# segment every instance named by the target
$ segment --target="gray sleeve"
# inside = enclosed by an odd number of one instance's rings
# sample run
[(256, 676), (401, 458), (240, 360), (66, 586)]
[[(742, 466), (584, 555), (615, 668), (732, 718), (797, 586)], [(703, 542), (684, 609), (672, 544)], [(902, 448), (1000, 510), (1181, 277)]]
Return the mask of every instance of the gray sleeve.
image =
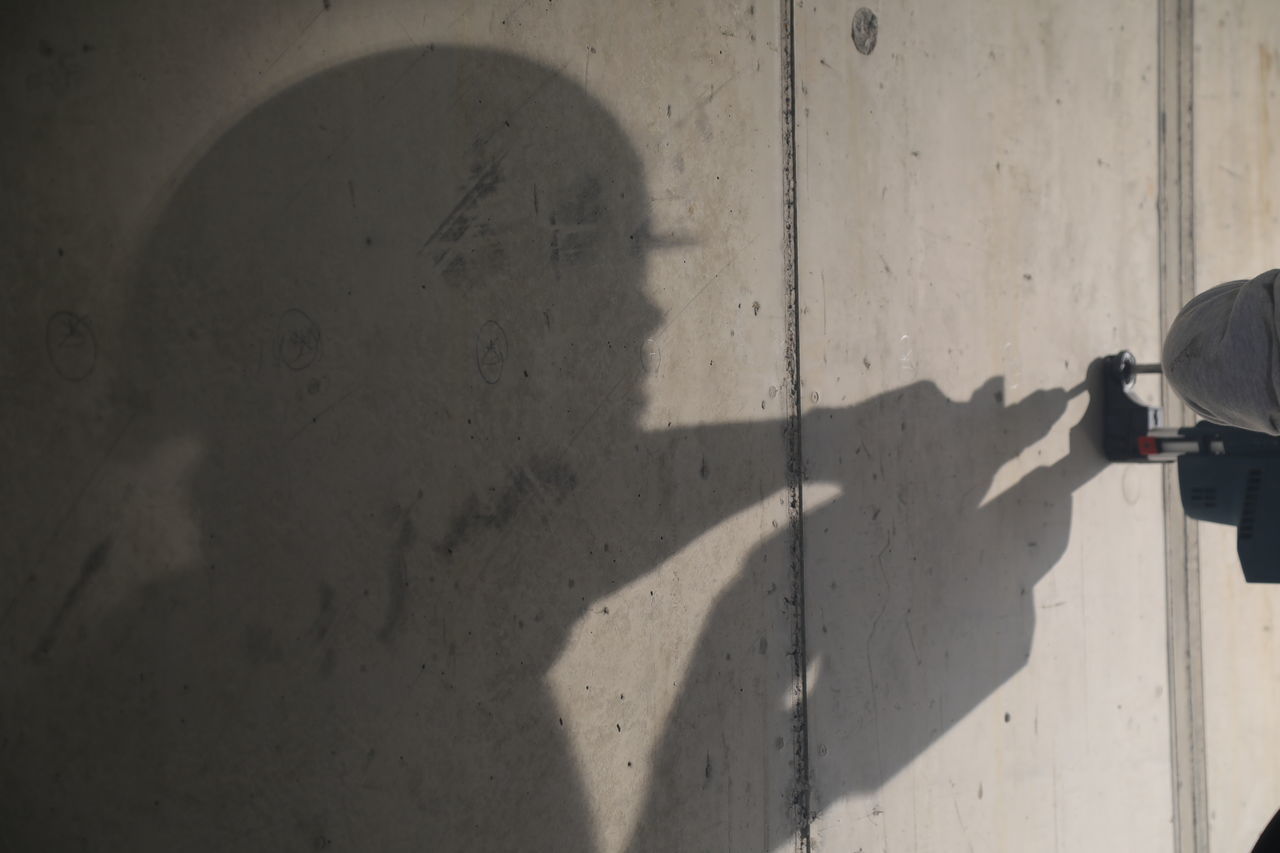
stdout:
[(1217, 286), (1195, 297), (1183, 307), (1168, 331), (1163, 350), (1163, 369), (1172, 388), (1199, 416), (1216, 423), (1280, 436), (1280, 348), (1278, 344), (1275, 289), (1280, 270), (1273, 270), (1248, 281), (1236, 281)]

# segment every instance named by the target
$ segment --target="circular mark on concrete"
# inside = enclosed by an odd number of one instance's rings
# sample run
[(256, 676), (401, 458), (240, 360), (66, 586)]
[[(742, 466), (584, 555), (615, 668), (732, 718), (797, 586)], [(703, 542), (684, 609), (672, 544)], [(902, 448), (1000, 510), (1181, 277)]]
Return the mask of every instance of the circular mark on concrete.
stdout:
[(295, 308), (283, 313), (279, 321), (277, 341), (277, 354), (281, 363), (293, 370), (305, 369), (318, 360), (322, 351), (322, 336), (319, 327), (305, 312)]
[(476, 359), (478, 369), (483, 379), (489, 384), (495, 384), (501, 379), (508, 351), (508, 342), (504, 331), (500, 325), (493, 321), (488, 321), (481, 328), (476, 337)]
[(80, 381), (92, 373), (96, 364), (97, 352), (95, 339), (87, 319), (67, 311), (62, 311), (51, 315), (46, 328), (46, 348), (51, 363), (58, 375), (67, 381)]
[(852, 26), (852, 36), (856, 49), (864, 55), (869, 55), (875, 49), (878, 35), (878, 21), (876, 16), (870, 9), (862, 7), (855, 14)]

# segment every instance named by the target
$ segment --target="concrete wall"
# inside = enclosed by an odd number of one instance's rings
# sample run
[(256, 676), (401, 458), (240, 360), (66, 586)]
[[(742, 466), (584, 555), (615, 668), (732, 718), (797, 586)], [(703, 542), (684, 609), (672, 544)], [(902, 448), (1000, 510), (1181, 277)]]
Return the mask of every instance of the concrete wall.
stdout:
[[(1277, 229), (1275, 139), (1280, 129), (1280, 77), (1273, 34), (1280, 25), (1280, 10), (1269, 3), (1198, 2), (1195, 23), (1195, 214), (1196, 288), (1202, 291), (1225, 281), (1252, 277), (1276, 266), (1275, 235)], [(1280, 641), (1275, 627), (1280, 616), (1280, 589), (1244, 583), (1236, 553), (1235, 530), (1224, 526), (1200, 524), (1201, 589), (1203, 608), (1203, 657), (1210, 850), (1248, 850), (1280, 805), (1280, 750), (1275, 713), (1280, 696)]]
[[(3, 840), (5, 850), (343, 849), (560, 850), (769, 849), (794, 835), (793, 665), (783, 436), (785, 309), (779, 241), (781, 179), (777, 6), (557, 3), (307, 3), (216, 5), (62, 3), (23, 11), (4, 29), (3, 406)], [(715, 601), (730, 615), (710, 632), (705, 616)]]
[(839, 415), (804, 437), (808, 476), (842, 484), (842, 498), (806, 518), (810, 653), (819, 674), (811, 706), (817, 850), (1168, 850), (1171, 843), (1160, 474), (1155, 468), (1103, 468), (1089, 448), (1093, 418), (1077, 388), (1093, 358), (1126, 347), (1149, 360), (1157, 354), (1156, 18), (1151, 7), (1102, 3), (897, 2), (877, 7), (878, 40), (871, 54), (860, 53), (851, 37), (851, 9), (807, 1), (799, 6), (802, 349), (807, 403), (814, 409), (856, 401), (856, 418)]
[[(1126, 347), (1148, 360), (1158, 353), (1157, 10), (1148, 3), (893, 0), (859, 18), (851, 4), (710, 2), (294, 0), (213, 6), (64, 0), (9, 13), (0, 34), (0, 301), (0, 848), (19, 850), (1134, 850), (1170, 849), (1173, 801), (1160, 472), (1102, 465), (1086, 375), (1093, 359)], [(1197, 9), (1197, 274), (1204, 285), (1265, 269), (1267, 108), (1276, 78), (1266, 46), (1240, 47), (1275, 23), (1261, 4), (1217, 2)], [(1222, 531), (1203, 531), (1210, 802), (1214, 850), (1246, 846), (1280, 800), (1266, 693), (1256, 683), (1275, 652), (1270, 592), (1243, 587)]]

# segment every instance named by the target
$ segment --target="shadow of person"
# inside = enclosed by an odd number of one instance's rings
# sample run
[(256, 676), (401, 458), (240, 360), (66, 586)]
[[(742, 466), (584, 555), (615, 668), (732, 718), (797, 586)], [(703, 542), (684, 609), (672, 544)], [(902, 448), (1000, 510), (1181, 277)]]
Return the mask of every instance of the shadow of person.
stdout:
[(12, 669), (24, 687), (3, 709), (14, 730), (0, 769), (15, 806), (4, 833), (13, 849), (188, 850), (316, 849), (589, 850), (597, 834), (560, 713), (545, 680), (572, 627), (597, 599), (661, 564), (672, 552), (782, 482), (779, 425), (644, 434), (636, 424), (644, 402), (642, 345), (665, 321), (644, 293), (647, 204), (641, 163), (619, 125), (595, 99), (556, 71), (503, 53), (441, 47), (371, 56), (316, 74), (251, 110), (199, 155), (161, 206), (132, 282), (94, 314), (104, 356), (96, 368), (131, 417), (103, 486), (81, 502), (64, 535), (86, 556), (81, 566), (40, 566), (5, 632), (30, 641)]
[[(621, 128), (598, 102), (554, 70), (509, 55), (473, 49), (432, 48), (370, 56), (315, 75), (263, 103), (226, 130), (176, 183), (141, 251), (133, 282), (98, 312), (99, 368), (130, 417), (105, 479), (70, 517), (63, 535), (86, 555), (78, 569), (44, 564), (5, 631), (32, 641), (5, 662), (18, 687), (5, 700), (4, 790), (11, 794), (3, 838), (12, 849), (183, 850), (329, 849), (590, 850), (600, 832), (546, 677), (573, 627), (596, 601), (650, 571), (719, 522), (785, 487), (783, 430), (777, 421), (642, 431), (644, 341), (661, 333), (665, 317), (644, 295), (647, 210), (642, 166)], [(847, 614), (829, 594), (819, 603), (835, 631), (810, 639), (849, 701), (864, 692), (858, 671), (840, 675), (837, 661), (873, 660), (872, 710), (883, 709), (899, 679), (910, 702), (940, 690), (945, 724), (1013, 671), (1030, 638), (1029, 601), (1009, 592), (1049, 567), (1065, 536), (1068, 478), (1029, 479), (1027, 504), (978, 507), (979, 482), (1057, 415), (1034, 405), (953, 404), (928, 385), (806, 420), (820, 445), (849, 451), (813, 465), (812, 476), (841, 483), (845, 496), (806, 522), (849, 531), (824, 541), (811, 586), (847, 589)], [(718, 603), (657, 753), (628, 772), (654, 772), (635, 844), (643, 849), (683, 850), (727, 822), (770, 846), (797, 830), (786, 801), (802, 786), (778, 781), (766, 756), (793, 750), (792, 713), (779, 701), (751, 704), (791, 650), (759, 646), (762, 629), (788, 611), (786, 541), (766, 540)], [(854, 788), (892, 772), (934, 736), (881, 721), (875, 772), (846, 780)], [(735, 754), (732, 774), (703, 762), (681, 776), (711, 734)], [(986, 638), (1004, 650), (939, 668), (948, 648)], [(902, 606), (910, 607), (919, 663), (913, 676), (899, 644)], [(1018, 564), (1006, 548), (1035, 527), (1040, 551)], [(691, 813), (713, 790), (730, 810)], [(999, 427), (1020, 433), (1009, 444), (989, 441)], [(848, 760), (865, 759), (855, 738)], [(983, 619), (1001, 615), (999, 635)]]
[[(1002, 379), (990, 380), (967, 401), (952, 401), (931, 382), (920, 382), (871, 398), (849, 409), (812, 411), (803, 422), (807, 481), (839, 485), (840, 495), (804, 514), (809, 741), (793, 803), (799, 811), (822, 812), (847, 795), (877, 790), (1021, 668), (1029, 658), (1035, 619), (1032, 587), (1064, 554), (1069, 536), (1073, 493), (1106, 465), (1099, 448), (1100, 360), (1077, 389), (1039, 391), (1006, 408)], [(648, 801), (629, 850), (724, 849), (724, 826), (702, 819), (733, 793), (732, 779), (712, 779), (710, 768), (750, 762), (762, 750), (757, 733), (741, 725), (734, 701), (756, 664), (743, 650), (741, 619), (761, 593), (745, 571), (721, 594), (702, 630), (697, 653), (659, 747)], [(1057, 462), (1034, 469), (1012, 486), (984, 501), (999, 469), (1045, 435), (1063, 413), (1072, 393), (1090, 389), (1090, 406), (1070, 434), (1070, 453)], [(783, 825), (753, 849), (777, 849), (791, 828)], [(780, 708), (790, 697), (773, 697)]]

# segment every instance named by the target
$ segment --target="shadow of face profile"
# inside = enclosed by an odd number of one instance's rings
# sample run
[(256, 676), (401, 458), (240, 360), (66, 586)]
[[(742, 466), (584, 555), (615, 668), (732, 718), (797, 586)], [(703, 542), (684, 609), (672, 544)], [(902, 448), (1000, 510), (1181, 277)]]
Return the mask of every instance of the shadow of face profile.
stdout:
[[(266, 100), (224, 131), (177, 182), (137, 260), (136, 278), (98, 322), (111, 332), (114, 393), (135, 415), (117, 455), (140, 473), (131, 504), (110, 514), (93, 583), (76, 587), (38, 645), (32, 694), (84, 722), (62, 735), (38, 724), (26, 765), (34, 842), (48, 850), (90, 833), (102, 849), (254, 849), (281, 826), (318, 849), (332, 839), (362, 837), (375, 849), (589, 849), (591, 832), (576, 770), (542, 679), (571, 622), (611, 579), (586, 559), (588, 534), (566, 526), (564, 502), (593, 472), (569, 453), (575, 442), (602, 448), (595, 461), (628, 444), (642, 405), (640, 348), (661, 318), (644, 293), (645, 187), (639, 159), (616, 121), (592, 96), (551, 68), (497, 52), (439, 47), (372, 56), (323, 71)], [(35, 772), (41, 754), (78, 754), (68, 774)]]
[[(194, 510), (210, 536), (199, 548), (208, 563), (223, 561), (275, 591), (275, 605), (296, 589), (299, 570), (337, 588), (384, 535), (433, 564), (481, 560), (527, 502), (563, 500), (581, 473), (564, 452), (589, 425), (613, 438), (633, 430), (642, 405), (641, 346), (661, 317), (644, 293), (645, 193), (640, 162), (617, 122), (593, 97), (554, 70), (505, 54), (453, 47), (371, 56), (314, 76), (258, 106), (220, 138), (181, 181), (145, 250), (125, 325), (129, 361), (121, 374), (122, 397), (136, 399), (156, 437), (189, 436), (200, 452), (190, 480)], [(379, 584), (377, 636), (392, 640), (407, 613), (401, 582), (390, 577)], [(234, 541), (219, 539), (218, 529), (241, 531)]]
[(145, 250), (128, 322), (131, 356), (123, 380), (154, 404), (207, 428), (209, 413), (251, 412), (264, 439), (290, 435), (343, 394), (359, 395), (360, 408), (429, 405), (445, 415), (476, 413), (487, 431), (507, 429), (503, 412), (521, 412), (521, 441), (553, 440), (581, 424), (587, 404), (596, 404), (628, 370), (660, 316), (643, 292), (645, 201), (641, 164), (616, 122), (591, 96), (553, 70), (500, 53), (438, 48), (375, 56), (316, 75), (257, 107), (217, 141), (181, 181)]

